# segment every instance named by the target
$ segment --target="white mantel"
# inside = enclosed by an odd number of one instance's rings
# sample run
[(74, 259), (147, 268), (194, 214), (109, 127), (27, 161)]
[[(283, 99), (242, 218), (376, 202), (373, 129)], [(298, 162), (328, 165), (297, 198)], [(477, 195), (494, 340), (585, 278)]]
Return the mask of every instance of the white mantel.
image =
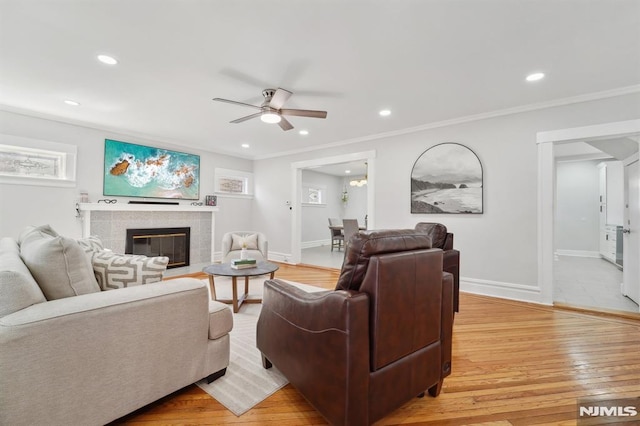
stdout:
[(102, 203), (79, 203), (78, 207), (81, 212), (98, 211), (187, 211), (210, 212), (215, 212), (219, 211), (219, 207), (203, 206), (197, 206), (181, 204), (176, 205), (164, 204), (139, 204), (117, 203), (112, 204)]
[(82, 234), (85, 238), (94, 234), (92, 227), (91, 212), (109, 212), (126, 214), (131, 212), (134, 216), (138, 213), (143, 213), (147, 212), (160, 213), (166, 212), (169, 215), (176, 212), (211, 213), (211, 233), (210, 237), (211, 253), (211, 263), (214, 259), (215, 225), (215, 213), (219, 211), (219, 207), (205, 206), (197, 206), (185, 204), (169, 205), (171, 204), (139, 204), (117, 203), (112, 204), (102, 203), (80, 203), (76, 206), (82, 219)]

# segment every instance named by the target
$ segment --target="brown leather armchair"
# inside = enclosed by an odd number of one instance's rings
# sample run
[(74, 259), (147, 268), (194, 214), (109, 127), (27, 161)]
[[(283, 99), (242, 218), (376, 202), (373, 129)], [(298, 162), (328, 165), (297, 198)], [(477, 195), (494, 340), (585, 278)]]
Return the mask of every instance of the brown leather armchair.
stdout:
[(265, 281), (262, 310), (257, 325), (257, 347), (261, 352), (265, 369), (275, 365), (291, 383), (331, 424), (356, 426), (372, 424), (415, 397), (422, 397), (427, 389), (432, 396), (440, 394), (444, 378), (450, 374), (453, 318), (453, 277), (442, 270), (442, 249), (432, 249), (430, 237), (414, 230), (390, 230), (386, 231), (367, 231), (356, 234), (347, 245), (343, 267), (335, 291), (307, 293), (281, 280)]
[(460, 251), (453, 249), (453, 233), (448, 232), (446, 226), (440, 223), (420, 222), (415, 226), (415, 230), (425, 233), (431, 237), (433, 248), (440, 248), (444, 251), (443, 258), (443, 270), (452, 274), (454, 279), (454, 311), (459, 313), (459, 277)]

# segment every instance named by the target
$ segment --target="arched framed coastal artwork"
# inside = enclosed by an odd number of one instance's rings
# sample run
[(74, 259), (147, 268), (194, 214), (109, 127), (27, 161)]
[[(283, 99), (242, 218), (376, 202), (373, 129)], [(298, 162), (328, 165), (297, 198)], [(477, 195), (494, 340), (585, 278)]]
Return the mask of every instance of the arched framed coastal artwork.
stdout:
[(447, 142), (436, 145), (423, 152), (414, 164), (411, 174), (411, 213), (420, 214), (483, 214), (483, 173), (482, 166), (478, 157), (472, 150), (460, 144)]

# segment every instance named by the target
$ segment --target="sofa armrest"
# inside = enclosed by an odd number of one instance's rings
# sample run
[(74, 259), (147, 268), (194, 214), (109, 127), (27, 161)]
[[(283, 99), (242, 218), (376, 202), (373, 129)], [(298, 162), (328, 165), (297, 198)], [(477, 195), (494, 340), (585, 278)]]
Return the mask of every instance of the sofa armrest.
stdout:
[[(199, 280), (184, 278), (164, 282), (72, 297), (37, 304), (1, 318), (0, 323), (0, 424), (104, 424), (211, 374), (206, 368), (209, 321), (209, 299), (206, 285)], [(118, 395), (116, 404), (106, 411), (103, 406), (114, 399), (114, 395)]]
[(228, 305), (217, 301), (209, 301), (209, 339), (214, 340), (219, 338), (229, 333), (233, 327), (233, 317), (232, 312)]
[(344, 408), (349, 407), (348, 413), (362, 419), (367, 417), (366, 402), (369, 389), (368, 378), (370, 366), (369, 343), (369, 298), (366, 294), (349, 291), (332, 291), (317, 293), (307, 293), (281, 280), (266, 280), (264, 286), (263, 305), (257, 326), (257, 346), (263, 355), (266, 368), (271, 363), (283, 373), (294, 387), (298, 389), (308, 401), (329, 419), (344, 419), (347, 414)]

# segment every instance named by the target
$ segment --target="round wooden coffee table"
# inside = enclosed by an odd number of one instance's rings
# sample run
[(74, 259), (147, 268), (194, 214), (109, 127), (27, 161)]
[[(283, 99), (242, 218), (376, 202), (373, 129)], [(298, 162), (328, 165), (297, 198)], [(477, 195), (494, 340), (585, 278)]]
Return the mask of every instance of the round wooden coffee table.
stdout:
[[(225, 303), (229, 303), (233, 305), (233, 312), (237, 313), (242, 303), (261, 303), (263, 299), (248, 299), (249, 281), (250, 277), (269, 274), (273, 280), (275, 272), (280, 268), (275, 264), (264, 261), (258, 261), (256, 267), (243, 269), (232, 269), (230, 263), (214, 264), (204, 268), (203, 272), (209, 275), (209, 280), (212, 299)], [(217, 299), (215, 290), (214, 275), (232, 277), (232, 299)], [(244, 277), (245, 283), (244, 293), (238, 297), (237, 282), (237, 277)]]

